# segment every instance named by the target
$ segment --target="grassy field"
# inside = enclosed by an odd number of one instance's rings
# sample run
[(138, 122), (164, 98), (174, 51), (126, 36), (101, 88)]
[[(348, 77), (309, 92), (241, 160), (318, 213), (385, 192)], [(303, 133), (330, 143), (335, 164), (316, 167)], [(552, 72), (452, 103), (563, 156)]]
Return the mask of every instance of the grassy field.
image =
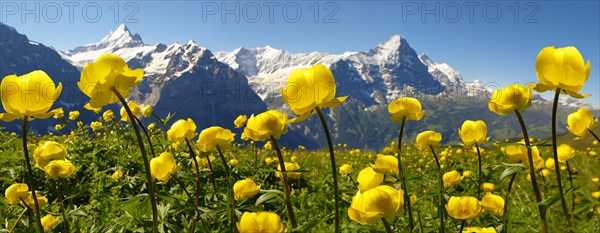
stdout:
[[(89, 126), (83, 125), (69, 133), (65, 128), (63, 136), (45, 135), (31, 135), (28, 140), (30, 155), (40, 141), (53, 140), (65, 145), (68, 150), (68, 158), (77, 169), (69, 178), (60, 181), (66, 189), (64, 204), (72, 231), (91, 232), (143, 232), (151, 228), (151, 213), (142, 161), (134, 134), (124, 122), (103, 122), (103, 128), (93, 133)], [(181, 167), (167, 183), (155, 186), (158, 192), (159, 228), (162, 232), (189, 232), (193, 228), (198, 232), (228, 232), (227, 181), (222, 163), (217, 158), (213, 163), (218, 191), (214, 193), (209, 181), (209, 170), (204, 166), (200, 175), (201, 184), (200, 218), (195, 218), (195, 209), (184, 188), (193, 196), (195, 192), (195, 176), (190, 156), (185, 147), (173, 148), (165, 137), (165, 129), (158, 124), (150, 133), (155, 154), (170, 150)], [(334, 203), (330, 160), (327, 150), (307, 151), (302, 148), (284, 148), (285, 162), (297, 162), (301, 167), (301, 178), (291, 180), (293, 205), (300, 225), (296, 232), (333, 232)], [(272, 147), (243, 142), (224, 151), (225, 156), (238, 162), (231, 165), (234, 180), (252, 178), (261, 188), (261, 193), (236, 204), (235, 210), (238, 218), (244, 212), (271, 211), (279, 214), (285, 223), (289, 224), (285, 208), (281, 182), (275, 175), (277, 157)], [(600, 200), (592, 196), (592, 192), (600, 190), (600, 183), (591, 179), (600, 176), (600, 146), (591, 137), (573, 142), (573, 135), (562, 135), (558, 143), (569, 143), (577, 149), (577, 155), (570, 161), (573, 183), (571, 187), (566, 170), (561, 172), (565, 189), (570, 190), (567, 195), (568, 205), (572, 213), (576, 232), (600, 232)], [(419, 151), (407, 140), (403, 148), (409, 192), (417, 197), (413, 207), (417, 224), (415, 232), (436, 232), (439, 224), (437, 213), (438, 173), (430, 151)], [(342, 232), (385, 232), (383, 224), (361, 225), (349, 219), (347, 212), (353, 197), (358, 190), (356, 180), (359, 171), (373, 163), (378, 156), (396, 154), (397, 150), (392, 143), (381, 151), (363, 151), (344, 146), (343, 142), (334, 142), (337, 165), (352, 164), (353, 170), (348, 176), (340, 176), (341, 214)], [(539, 218), (531, 184), (527, 179), (527, 170), (518, 171), (509, 203), (509, 232), (539, 232)], [(477, 153), (458, 146), (443, 145), (437, 150), (443, 171), (473, 171), (473, 176), (464, 178), (458, 185), (446, 189), (446, 196), (477, 195)], [(21, 137), (11, 132), (0, 132), (0, 189), (4, 190), (14, 183), (27, 181)], [(494, 193), (505, 198), (508, 179), (500, 180), (501, 175), (508, 166), (502, 164), (507, 159), (501, 148), (517, 140), (494, 139), (483, 147), (483, 181), (495, 184)], [(552, 168), (549, 176), (540, 178), (542, 192), (549, 205), (548, 218), (550, 232), (566, 232), (567, 224), (556, 198), (558, 193), (556, 178)], [(17, 204), (9, 205), (5, 198), (0, 198), (0, 232), (7, 232), (16, 224), (14, 232), (35, 232), (36, 226), (30, 211), (16, 222), (24, 208)], [(48, 198), (50, 204), (42, 210), (42, 217), (48, 213), (57, 217), (61, 216), (57, 194), (57, 180), (49, 179), (41, 169), (34, 169), (34, 177), (41, 194)], [(504, 226), (499, 215), (485, 213), (465, 225), (493, 227), (499, 232)], [(407, 214), (400, 214), (391, 225), (398, 232), (408, 232)], [(552, 156), (550, 141), (535, 139), (542, 157), (546, 159)], [(446, 216), (446, 232), (458, 232), (461, 222)], [(387, 174), (384, 183), (399, 188), (399, 183), (395, 176)], [(116, 170), (124, 173), (123, 178), (116, 180), (111, 177)], [(51, 231), (64, 232), (63, 226), (59, 224)], [(64, 123), (76, 125), (76, 120)], [(288, 232), (293, 231), (288, 224)], [(218, 158), (216, 150), (213, 155)]]

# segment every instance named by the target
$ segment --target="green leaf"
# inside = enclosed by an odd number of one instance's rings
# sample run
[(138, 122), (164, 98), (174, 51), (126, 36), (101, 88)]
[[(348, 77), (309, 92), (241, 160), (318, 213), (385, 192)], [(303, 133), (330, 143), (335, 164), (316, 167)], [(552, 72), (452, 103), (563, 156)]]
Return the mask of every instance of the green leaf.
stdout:
[(281, 194), (283, 194), (283, 192), (269, 192), (262, 195), (256, 200), (255, 205), (256, 206), (257, 206), (274, 198)]
[(515, 164), (510, 164), (502, 173), (500, 177), (500, 181), (501, 181), (510, 176), (520, 171), (528, 169), (522, 164), (518, 164), (521, 166), (519, 166)]
[(543, 202), (538, 203), (538, 205), (545, 206), (546, 208), (546, 209), (553, 205), (554, 204), (558, 201), (560, 200), (560, 196), (554, 195), (552, 196), (551, 196), (542, 201)]

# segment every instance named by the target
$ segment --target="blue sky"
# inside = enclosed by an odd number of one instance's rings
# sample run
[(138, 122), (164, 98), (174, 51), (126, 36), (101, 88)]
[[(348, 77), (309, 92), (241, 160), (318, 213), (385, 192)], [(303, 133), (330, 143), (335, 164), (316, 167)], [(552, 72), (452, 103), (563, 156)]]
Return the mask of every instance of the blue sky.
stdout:
[(535, 59), (540, 49), (552, 45), (559, 47), (571, 45), (579, 49), (585, 59), (591, 61), (592, 71), (588, 81), (582, 92), (594, 94), (585, 101), (597, 106), (600, 102), (600, 7), (599, 1), (559, 1), (535, 2), (501, 1), (480, 2), (414, 1), (290, 1), (286, 2), (240, 1), (167, 1), (129, 2), (105, 1), (75, 4), (71, 2), (1, 1), (0, 20), (27, 35), (31, 39), (64, 50), (68, 50), (80, 45), (96, 42), (120, 24), (125, 23), (134, 32), (140, 34), (147, 44), (183, 42), (194, 40), (199, 44), (213, 51), (229, 51), (241, 46), (250, 48), (268, 45), (294, 52), (318, 51), (336, 53), (347, 51), (366, 51), (396, 34), (401, 34), (418, 53), (427, 53), (434, 60), (447, 63), (462, 73), (466, 81), (479, 80), (492, 86), (503, 86), (514, 83), (536, 82)]

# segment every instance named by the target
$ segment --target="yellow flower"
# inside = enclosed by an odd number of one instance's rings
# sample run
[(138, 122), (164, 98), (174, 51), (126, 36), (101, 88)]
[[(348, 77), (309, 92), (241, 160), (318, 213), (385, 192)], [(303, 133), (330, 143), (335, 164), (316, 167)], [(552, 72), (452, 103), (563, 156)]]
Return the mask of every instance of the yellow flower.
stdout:
[(265, 157), (265, 162), (266, 164), (270, 164), (274, 162), (274, 161), (271, 157), (267, 157), (266, 159)]
[(523, 112), (532, 105), (532, 92), (531, 88), (523, 86), (519, 84), (513, 84), (513, 85), (500, 89), (496, 89), (493, 93), (488, 106), (491, 111), (499, 115), (506, 115), (511, 113), (515, 111)]
[(58, 219), (52, 215), (51, 214), (47, 214), (47, 215), (43, 217), (40, 219), (44, 230), (46, 232), (50, 231), (53, 228), (58, 225)]
[(470, 196), (463, 196), (461, 197), (451, 196), (446, 205), (446, 210), (450, 216), (456, 219), (463, 220), (472, 219), (477, 217), (482, 213), (482, 208), (477, 198)]
[(29, 192), (28, 185), (24, 183), (15, 183), (8, 187), (5, 191), (5, 195), (8, 204), (12, 204), (20, 202), (20, 199), (24, 199), (28, 197), (29, 196)]
[(286, 87), (281, 89), (284, 102), (291, 108), (291, 110), (299, 116), (291, 120), (293, 122), (299, 122), (304, 120), (310, 116), (315, 108), (324, 108), (329, 107), (334, 108), (340, 105), (347, 97), (347, 96), (335, 98), (336, 90), (336, 84), (332, 73), (326, 66), (319, 64), (313, 66), (310, 68), (303, 68), (292, 71), (286, 83)]
[(600, 178), (596, 177), (594, 177), (590, 180), (592, 180), (592, 182), (596, 183), (600, 182)]
[[(27, 207), (32, 209), (37, 206), (35, 206), (35, 202), (32, 195), (32, 191), (28, 192), (27, 198), (24, 199), (24, 203), (25, 203)], [(40, 194), (36, 190), (36, 195), (38, 202), (38, 207), (43, 208), (48, 204), (48, 199), (44, 196)]]
[(61, 108), (57, 109), (56, 108), (56, 112), (55, 110), (54, 113), (53, 118), (55, 119), (59, 119), (64, 117), (64, 110)]
[(56, 124), (54, 128), (55, 128), (55, 130), (59, 131), (63, 129), (63, 126), (60, 124)]
[(575, 135), (580, 137), (584, 137), (588, 135), (589, 130), (593, 128), (598, 125), (598, 119), (594, 119), (591, 112), (587, 108), (583, 107), (577, 110), (577, 111), (572, 113), (568, 115), (567, 122), (568, 123), (567, 127), (568, 131)]
[(562, 163), (563, 162), (565, 162), (575, 156), (575, 149), (569, 145), (567, 144), (562, 144), (557, 148), (558, 156), (558, 161)]
[[(527, 147), (523, 145), (510, 145), (506, 147), (505, 152), (508, 156), (507, 161), (509, 163), (520, 163), (528, 165)], [(535, 169), (540, 169), (544, 167), (545, 163), (543, 159), (539, 154), (539, 149), (535, 146), (531, 147), (533, 160)]]
[(466, 227), (463, 231), (462, 233), (497, 233), (495, 229), (492, 227), (476, 227), (470, 226), (472, 227)]
[[(300, 166), (297, 162), (292, 163), (288, 162), (284, 162), (284, 164), (287, 176), (290, 179), (299, 179), (302, 173), (300, 172), (292, 172), (290, 171), (300, 170), (301, 167)], [(280, 178), (283, 178), (281, 171), (281, 167), (279, 164), (275, 173), (276, 176)]]
[(121, 179), (123, 176), (123, 172), (122, 172), (118, 170), (116, 171), (112, 174), (111, 178), (116, 181), (117, 180)]
[(103, 113), (102, 117), (104, 121), (108, 122), (114, 120), (115, 118), (114, 114), (112, 110), (107, 110)]
[(551, 175), (551, 171), (547, 169), (543, 168), (545, 169), (542, 169), (540, 173), (541, 175), (541, 176), (545, 177), (549, 177)]
[[(134, 102), (128, 102), (128, 105), (133, 115), (137, 117), (138, 116), (141, 114), (142, 110), (141, 111), (141, 106)], [(125, 107), (121, 107), (120, 112), (121, 117), (121, 121), (123, 121), (130, 122), (129, 117), (126, 111)]]
[(54, 179), (61, 178), (66, 178), (70, 176), (75, 170), (75, 166), (69, 161), (65, 159), (66, 160), (53, 160), (48, 163), (44, 168), (44, 169), (46, 173), (49, 177)]
[(351, 173), (353, 169), (351, 164), (343, 164), (339, 169), (339, 173), (343, 176), (345, 176)]
[(188, 118), (187, 120), (180, 119), (173, 124), (167, 132), (167, 136), (170, 142), (172, 143), (183, 142), (187, 139), (188, 140), (190, 140), (194, 138), (196, 134), (196, 125), (194, 121), (192, 119)]
[(475, 121), (467, 120), (462, 124), (462, 128), (458, 129), (458, 133), (460, 137), (463, 142), (465, 147), (470, 147), (476, 143), (479, 144), (486, 144), (490, 137), (486, 137), (487, 133), (487, 127), (484, 121), (480, 120)]
[(148, 128), (149, 131), (151, 131), (155, 129), (156, 127), (156, 123), (154, 122), (152, 123), (150, 123), (147, 128)]
[(152, 106), (144, 106), (142, 110), (142, 115), (144, 118), (148, 118), (152, 116), (153, 109)]
[(57, 142), (51, 141), (41, 141), (38, 146), (34, 151), (34, 159), (37, 163), (36, 166), (41, 169), (45, 167), (50, 161), (55, 160), (61, 160), (66, 158), (67, 152), (66, 148), (61, 144)]
[(417, 199), (417, 196), (414, 194), (413, 193), (410, 197), (410, 203), (412, 204), (416, 203)]
[(77, 84), (81, 91), (90, 98), (90, 102), (85, 107), (89, 109), (99, 108), (109, 104), (115, 103), (119, 101), (113, 91), (118, 91), (123, 98), (128, 98), (130, 90), (136, 86), (142, 79), (144, 73), (142, 69), (131, 70), (123, 59), (117, 55), (113, 54), (103, 54), (96, 59), (93, 63), (89, 64), (86, 63), (81, 73), (80, 80)]
[(229, 162), (231, 165), (235, 166), (239, 164), (239, 161), (236, 159), (230, 159)]
[(176, 162), (172, 154), (168, 152), (163, 152), (157, 157), (151, 159), (150, 164), (151, 176), (159, 180), (158, 184), (162, 184), (167, 183), (173, 173), (179, 169), (179, 165)]
[(239, 115), (234, 121), (235, 128), (241, 128), (245, 126), (247, 119), (248, 119), (246, 115)]
[(555, 167), (555, 162), (553, 158), (548, 158), (545, 162), (545, 168), (550, 169), (554, 169)]
[(225, 149), (229, 147), (231, 143), (234, 139), (235, 134), (229, 130), (218, 126), (214, 126), (208, 128), (201, 131), (196, 145), (201, 152), (208, 152), (214, 149), (218, 146), (221, 149)]
[(584, 98), (589, 96), (589, 95), (577, 93), (581, 90), (588, 78), (590, 73), (590, 62), (585, 63), (583, 57), (575, 47), (570, 46), (562, 48), (555, 48), (553, 45), (542, 49), (538, 55), (536, 61), (536, 73), (540, 83), (536, 85), (536, 91), (541, 92), (560, 88), (566, 93), (575, 98)]
[(464, 172), (463, 170), (462, 178), (467, 178), (472, 176), (473, 172), (469, 170), (465, 170)]
[(241, 217), (239, 222), (236, 223), (238, 229), (240, 233), (283, 233), (287, 231), (286, 226), (282, 222), (279, 216), (272, 212), (258, 212), (256, 213), (244, 212)]
[(363, 192), (359, 191), (356, 194), (352, 199), (351, 207), (348, 210), (348, 215), (352, 221), (353, 220), (363, 225), (375, 223), (383, 218), (392, 223), (396, 215), (402, 213), (404, 202), (403, 194), (404, 194), (403, 190), (397, 190), (392, 187), (383, 184), (382, 186), (378, 186)]
[(358, 189), (362, 192), (364, 192), (368, 190), (378, 186), (382, 183), (384, 178), (384, 174), (376, 172), (373, 168), (369, 167), (365, 168), (359, 172), (357, 179), (358, 185)]
[[(203, 169), (208, 168), (208, 164), (209, 162), (206, 157), (199, 158), (201, 157), (197, 156), (195, 158), (198, 164), (199, 169)], [(209, 156), (208, 156), (211, 163), (217, 158), (211, 155)], [(193, 164), (192, 166), (194, 166)]]
[(412, 120), (417, 121), (421, 119), (426, 111), (422, 111), (421, 103), (417, 99), (409, 97), (401, 97), (392, 102), (388, 104), (388, 111), (391, 116), (391, 120), (398, 123), (402, 123), (402, 120), (405, 116), (407, 120)]
[(68, 119), (72, 121), (77, 119), (79, 117), (80, 113), (79, 111), (72, 111), (70, 112), (69, 113), (69, 117)]
[(415, 146), (420, 150), (424, 150), (429, 148), (431, 146), (434, 148), (440, 147), (439, 146), (442, 139), (442, 135), (441, 134), (434, 131), (426, 131), (419, 133), (416, 138), (416, 142)]
[(257, 115), (252, 115), (248, 120), (244, 129), (244, 134), (248, 137), (255, 141), (262, 141), (272, 136), (276, 139), (279, 139), (281, 135), (287, 133), (288, 129), (288, 123), (287, 114), (279, 112), (275, 110), (268, 110), (268, 111), (261, 113)]
[(90, 128), (95, 132), (101, 129), (103, 126), (102, 122), (96, 121), (94, 121), (90, 123)]
[(398, 170), (398, 160), (396, 157), (389, 155), (384, 155), (386, 156), (381, 156), (376, 159), (375, 164), (372, 168), (377, 172), (381, 173), (390, 172), (397, 172)]
[(491, 192), (495, 191), (496, 187), (493, 183), (485, 182), (482, 185), (482, 190), (485, 192)]
[(501, 215), (503, 212), (504, 207), (505, 203), (504, 199), (501, 196), (492, 194), (491, 193), (487, 193), (482, 199), (481, 201), (481, 205), (485, 210), (495, 214)]
[(600, 191), (596, 191), (591, 193), (592, 197), (596, 198), (600, 198)]
[(55, 112), (62, 111), (62, 109), (56, 109), (48, 112), (53, 104), (62, 92), (62, 84), (60, 83), (55, 87), (54, 81), (43, 71), (37, 70), (21, 76), (11, 75), (4, 77), (0, 85), (2, 93), (1, 103), (7, 113), (0, 113), (0, 120), (7, 122), (26, 116), (43, 119), (53, 116)]
[(237, 181), (234, 185), (233, 189), (235, 200), (241, 200), (255, 195), (259, 193), (260, 189), (260, 185), (256, 185), (256, 183), (250, 178), (245, 178), (247, 179)]
[(443, 174), (443, 183), (444, 187), (450, 187), (457, 184), (461, 182), (462, 178), (459, 172), (455, 170), (451, 171), (450, 171)]

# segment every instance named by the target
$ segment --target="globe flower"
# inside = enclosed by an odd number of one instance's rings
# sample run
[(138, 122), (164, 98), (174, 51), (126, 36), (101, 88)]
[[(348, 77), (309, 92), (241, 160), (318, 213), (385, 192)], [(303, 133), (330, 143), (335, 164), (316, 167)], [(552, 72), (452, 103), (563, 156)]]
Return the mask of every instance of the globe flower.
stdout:
[(501, 196), (492, 194), (491, 193), (487, 193), (482, 199), (481, 201), (481, 205), (483, 208), (485, 210), (495, 214), (501, 215), (503, 212), (504, 207), (505, 203), (504, 199)]
[(531, 88), (523, 86), (519, 84), (513, 84), (513, 85), (500, 89), (496, 89), (493, 93), (488, 106), (491, 111), (499, 115), (507, 115), (515, 111), (523, 112), (532, 105), (532, 92)]
[[(140, 105), (134, 102), (128, 102), (128, 104), (127, 104), (132, 112), (133, 115), (135, 116), (139, 116), (141, 113), (142, 112), (141, 107)], [(125, 107), (121, 107), (120, 112), (121, 117), (121, 121), (123, 121), (130, 122), (129, 117), (126, 111)]]
[(168, 152), (163, 152), (157, 157), (151, 159), (150, 164), (151, 176), (159, 180), (158, 184), (162, 184), (167, 183), (173, 173), (179, 170), (179, 166), (176, 162), (172, 154)]
[(190, 140), (195, 137), (196, 133), (196, 125), (194, 121), (192, 119), (188, 118), (187, 120), (180, 119), (173, 124), (167, 132), (167, 136), (170, 142), (173, 143), (179, 142), (183, 142), (187, 139), (188, 140)]
[(492, 227), (476, 227), (472, 226), (470, 227), (466, 227), (463, 231), (462, 233), (496, 233), (496, 230)]
[(458, 133), (460, 137), (463, 142), (465, 147), (470, 147), (476, 143), (479, 144), (486, 144), (490, 137), (486, 137), (487, 133), (487, 127), (484, 121), (480, 120), (475, 121), (467, 120), (462, 124), (462, 128), (458, 129)]
[(568, 160), (574, 157), (575, 153), (575, 149), (569, 145), (567, 144), (562, 144), (557, 148), (558, 156), (558, 161), (562, 163), (562, 162), (566, 162)]
[(90, 123), (90, 128), (95, 132), (101, 129), (102, 129), (103, 125), (102, 122), (96, 121), (94, 121)]
[(396, 157), (389, 155), (385, 155), (383, 156), (379, 156), (376, 160), (374, 165), (373, 168), (376, 172), (382, 173), (389, 172), (397, 172), (398, 170), (398, 161)]
[(384, 178), (384, 174), (376, 172), (373, 168), (369, 167), (365, 168), (359, 172), (357, 179), (358, 184), (358, 188), (360, 192), (364, 192), (370, 189), (378, 186), (382, 183)]
[(208, 152), (214, 150), (217, 146), (222, 149), (225, 149), (229, 147), (231, 142), (234, 141), (235, 134), (229, 130), (218, 126), (214, 126), (208, 128), (201, 131), (198, 139), (197, 144), (198, 149), (202, 152)]
[[(202, 157), (196, 156), (196, 158), (195, 158), (198, 165), (199, 169), (203, 169), (208, 168), (208, 161), (206, 157)], [(216, 159), (214, 156), (210, 155), (209, 154), (208, 159), (209, 159), (211, 163)]]
[(239, 115), (234, 121), (235, 128), (240, 128), (244, 127), (246, 123), (248, 118), (247, 117), (246, 115)]
[(445, 188), (450, 187), (455, 185), (461, 182), (462, 178), (459, 172), (455, 170), (451, 171), (450, 171), (443, 174), (443, 184)]
[(70, 176), (75, 170), (75, 166), (69, 161), (65, 159), (66, 160), (53, 160), (48, 163), (44, 168), (45, 171), (48, 176), (53, 179), (62, 178), (66, 178)]
[(555, 168), (555, 160), (552, 158), (548, 158), (545, 162), (545, 168), (550, 169)]
[(253, 196), (259, 193), (260, 189), (260, 185), (256, 185), (256, 184), (251, 178), (247, 178), (243, 180), (241, 180), (236, 182), (233, 187), (234, 197), (237, 201)]
[(102, 117), (104, 121), (109, 122), (115, 119), (115, 118), (114, 114), (112, 110), (107, 110), (103, 113)]
[(116, 171), (112, 174), (111, 178), (116, 181), (117, 180), (121, 179), (123, 176), (123, 172), (122, 172), (118, 170)]
[(124, 98), (128, 97), (132, 88), (133, 88), (142, 80), (144, 73), (142, 69), (131, 70), (122, 58), (115, 54), (103, 54), (96, 59), (93, 63), (89, 64), (86, 63), (81, 73), (80, 80), (77, 84), (81, 91), (91, 99), (85, 107), (89, 109), (99, 108), (109, 104), (115, 103), (119, 101), (114, 92), (116, 91)]
[[(297, 162), (292, 163), (288, 162), (285, 162), (284, 164), (287, 176), (287, 178), (292, 179), (299, 179), (302, 174), (301, 172), (292, 172), (290, 171), (300, 170), (301, 167), (300, 166)], [(276, 177), (281, 178), (283, 178), (283, 176), (281, 172), (281, 167), (279, 164), (275, 173)]]
[(345, 176), (351, 173), (353, 169), (351, 164), (343, 164), (339, 169), (339, 173), (343, 176)]
[(36, 167), (43, 169), (50, 161), (55, 160), (62, 160), (66, 158), (67, 152), (66, 148), (61, 144), (57, 142), (51, 141), (41, 141), (38, 146), (34, 151), (33, 157), (36, 162)]
[(43, 119), (47, 118), (62, 110), (61, 108), (49, 111), (55, 101), (61, 93), (62, 89), (62, 82), (55, 87), (54, 81), (43, 71), (37, 70), (20, 76), (10, 75), (3, 78), (0, 87), (2, 94), (1, 103), (7, 113), (0, 113), (0, 120), (8, 122), (21, 118), (25, 116)]
[(577, 93), (582, 89), (588, 78), (590, 73), (590, 62), (585, 63), (583, 57), (575, 47), (570, 46), (562, 48), (555, 48), (553, 45), (542, 49), (538, 55), (536, 61), (536, 74), (540, 83), (534, 86), (537, 92), (542, 92), (559, 88), (565, 93), (575, 98), (584, 98), (590, 96), (587, 94), (581, 94)]
[(468, 178), (472, 176), (473, 172), (469, 170), (465, 170), (464, 172), (463, 170), (462, 178)]
[(56, 124), (54, 128), (55, 128), (56, 131), (59, 131), (63, 129), (63, 125), (59, 124)]
[(291, 120), (293, 122), (299, 122), (304, 120), (310, 116), (315, 108), (324, 108), (329, 107), (334, 108), (340, 105), (347, 97), (347, 96), (335, 98), (336, 90), (336, 84), (332, 73), (326, 66), (319, 64), (313, 66), (310, 68), (303, 68), (292, 71), (287, 81), (285, 88), (281, 89), (283, 100), (298, 117)]
[[(509, 163), (520, 163), (528, 165), (527, 147), (523, 145), (510, 145), (505, 148), (505, 152), (508, 156), (507, 161)], [(532, 146), (531, 148), (534, 165), (534, 169), (540, 169), (544, 167), (545, 163), (543, 159), (539, 154), (539, 150), (536, 146)]]
[(61, 108), (57, 109), (55, 109), (57, 110), (52, 113), (54, 113), (53, 116), (54, 119), (59, 119), (64, 117), (64, 110)]
[(463, 220), (472, 219), (477, 217), (482, 213), (482, 208), (477, 198), (470, 196), (463, 196), (461, 197), (451, 196), (446, 205), (446, 209), (449, 215), (454, 218), (459, 220)]
[(153, 109), (152, 106), (144, 106), (142, 110), (142, 115), (144, 118), (148, 118), (152, 116)]
[(577, 111), (572, 113), (568, 115), (567, 120), (567, 127), (568, 131), (575, 135), (580, 137), (584, 137), (588, 135), (589, 130), (593, 128), (598, 125), (598, 119), (594, 119), (591, 112), (587, 108), (583, 107), (577, 110)]
[(398, 123), (402, 123), (402, 120), (405, 116), (407, 120), (412, 120), (417, 121), (421, 119), (426, 111), (422, 111), (421, 103), (417, 99), (409, 97), (401, 97), (392, 102), (388, 104), (388, 111), (391, 116), (391, 120)]
[[(44, 196), (40, 194), (36, 190), (36, 195), (38, 203), (38, 207), (43, 208), (48, 204), (48, 199)], [(32, 209), (37, 206), (35, 206), (35, 202), (32, 195), (32, 191), (28, 192), (27, 198), (24, 199), (24, 202), (27, 207)]]
[(29, 189), (27, 184), (23, 183), (15, 183), (8, 187), (5, 191), (5, 195), (8, 204), (12, 204), (17, 203), (22, 199), (26, 199), (29, 195)]
[(280, 217), (276, 214), (272, 212), (258, 212), (256, 213), (244, 212), (241, 217), (239, 222), (236, 223), (238, 229), (240, 233), (283, 233), (287, 230), (285, 225), (281, 221)]
[(403, 211), (404, 200), (403, 196), (404, 194), (403, 190), (397, 190), (392, 187), (385, 185), (378, 186), (363, 192), (359, 191), (356, 194), (352, 199), (351, 207), (348, 210), (348, 215), (352, 221), (353, 220), (363, 225), (375, 223), (383, 218), (390, 222), (393, 222), (394, 218)]
[(442, 135), (441, 134), (434, 131), (425, 131), (423, 132), (422, 132), (417, 135), (416, 142), (415, 146), (420, 150), (428, 149), (430, 146), (434, 148), (440, 147), (439, 146), (442, 139)]
[(52, 215), (51, 214), (47, 214), (47, 215), (41, 218), (41, 222), (45, 232), (47, 232), (51, 230), (53, 228), (58, 225), (58, 219)]
[(70, 113), (69, 111), (69, 115), (68, 119), (72, 121), (77, 119), (79, 117), (80, 113), (79, 111), (71, 111)]
[(251, 139), (255, 141), (262, 141), (272, 136), (276, 139), (279, 139), (281, 135), (287, 133), (288, 129), (288, 123), (287, 114), (279, 112), (275, 110), (268, 110), (268, 111), (261, 113), (257, 115), (252, 115), (248, 120), (244, 129), (244, 134)]
[(492, 183), (486, 182), (482, 184), (482, 190), (485, 192), (491, 192), (495, 191), (496, 188), (494, 184)]
[(231, 159), (229, 160), (229, 164), (231, 164), (233, 166), (235, 166), (239, 164), (239, 161), (236, 159)]

